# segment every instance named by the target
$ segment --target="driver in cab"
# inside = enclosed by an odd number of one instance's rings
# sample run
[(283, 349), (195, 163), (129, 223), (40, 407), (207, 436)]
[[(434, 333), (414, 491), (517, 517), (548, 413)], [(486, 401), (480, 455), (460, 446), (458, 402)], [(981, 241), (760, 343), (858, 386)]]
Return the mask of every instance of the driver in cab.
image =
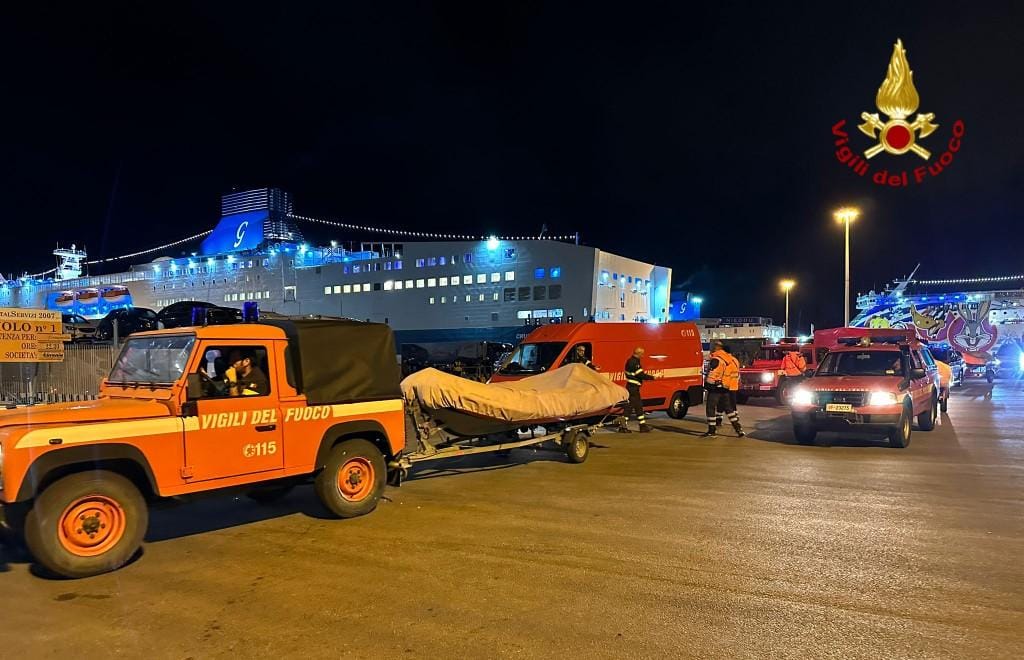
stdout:
[(267, 395), (269, 391), (269, 381), (258, 365), (254, 364), (255, 356), (251, 351), (236, 351), (231, 352), (229, 360), (229, 366), (224, 375), (228, 387), (228, 391), (231, 396), (248, 396)]
[[(236, 349), (231, 351), (229, 355), (228, 366), (224, 372), (222, 381), (215, 381), (206, 370), (201, 366), (198, 371), (206, 383), (206, 396), (257, 396), (269, 394), (269, 381), (260, 367), (255, 364), (255, 356), (253, 352)], [(219, 351), (214, 351), (215, 355), (219, 355)]]

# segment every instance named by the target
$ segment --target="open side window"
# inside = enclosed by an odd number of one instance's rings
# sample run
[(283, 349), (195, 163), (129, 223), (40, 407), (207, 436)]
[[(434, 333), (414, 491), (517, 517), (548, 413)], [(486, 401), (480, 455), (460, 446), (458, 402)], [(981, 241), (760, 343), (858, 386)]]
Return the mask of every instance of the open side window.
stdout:
[(203, 347), (198, 366), (190, 377), (188, 396), (189, 400), (195, 400), (236, 396), (268, 396), (271, 392), (269, 372), (268, 347), (261, 345), (207, 345)]

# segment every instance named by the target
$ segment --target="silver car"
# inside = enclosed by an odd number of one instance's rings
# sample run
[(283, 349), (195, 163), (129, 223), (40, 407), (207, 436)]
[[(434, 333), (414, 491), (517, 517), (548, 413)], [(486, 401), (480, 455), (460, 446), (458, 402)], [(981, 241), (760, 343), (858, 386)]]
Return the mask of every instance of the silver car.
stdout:
[(97, 324), (86, 319), (82, 316), (77, 314), (62, 314), (62, 321), (65, 334), (70, 334), (72, 342), (94, 341), (97, 328)]

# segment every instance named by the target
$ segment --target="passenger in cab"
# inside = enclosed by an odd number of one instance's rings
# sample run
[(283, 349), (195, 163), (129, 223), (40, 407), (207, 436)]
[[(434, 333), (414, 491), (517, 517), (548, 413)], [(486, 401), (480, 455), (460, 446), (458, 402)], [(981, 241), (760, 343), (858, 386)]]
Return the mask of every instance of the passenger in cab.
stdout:
[(586, 347), (582, 344), (576, 346), (573, 352), (566, 360), (566, 364), (577, 363), (582, 364), (596, 371), (599, 371), (598, 367), (586, 356)]

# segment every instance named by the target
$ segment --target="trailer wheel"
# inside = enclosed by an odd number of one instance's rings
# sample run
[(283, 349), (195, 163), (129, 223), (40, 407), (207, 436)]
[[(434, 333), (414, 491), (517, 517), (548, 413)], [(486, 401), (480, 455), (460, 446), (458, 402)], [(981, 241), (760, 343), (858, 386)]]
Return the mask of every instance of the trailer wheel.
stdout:
[(88, 577), (117, 569), (127, 562), (140, 547), (148, 525), (148, 510), (142, 494), (131, 481), (119, 474), (102, 469), (72, 474), (58, 480), (44, 490), (37, 498), (25, 521), (25, 541), (33, 557), (48, 570), (65, 577), (76, 578)]
[(378, 448), (366, 440), (352, 439), (336, 445), (329, 455), (326, 466), (315, 478), (315, 490), (322, 503), (335, 515), (343, 519), (367, 514), (375, 509), (386, 485), (386, 464), (383, 456)]
[(565, 450), (570, 462), (578, 464), (585, 462), (589, 454), (590, 445), (589, 440), (589, 434), (585, 431), (574, 431), (563, 436), (562, 441), (565, 447)]
[(676, 392), (673, 397), (667, 410), (667, 414), (674, 419), (682, 419), (686, 417), (689, 408), (688, 397), (685, 392)]

